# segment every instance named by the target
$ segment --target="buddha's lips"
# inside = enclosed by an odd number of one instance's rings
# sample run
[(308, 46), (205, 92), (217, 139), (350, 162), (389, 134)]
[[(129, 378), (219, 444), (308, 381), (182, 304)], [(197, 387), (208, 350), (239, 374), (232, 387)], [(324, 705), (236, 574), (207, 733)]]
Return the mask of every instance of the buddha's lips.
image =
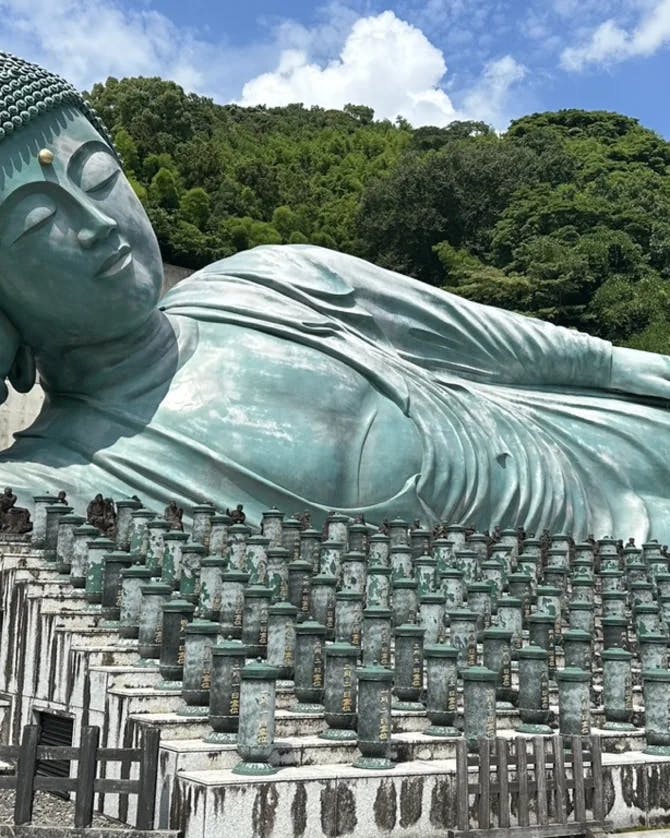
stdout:
[(116, 274), (125, 268), (132, 258), (131, 247), (127, 244), (123, 244), (103, 262), (96, 274), (96, 278), (107, 278)]

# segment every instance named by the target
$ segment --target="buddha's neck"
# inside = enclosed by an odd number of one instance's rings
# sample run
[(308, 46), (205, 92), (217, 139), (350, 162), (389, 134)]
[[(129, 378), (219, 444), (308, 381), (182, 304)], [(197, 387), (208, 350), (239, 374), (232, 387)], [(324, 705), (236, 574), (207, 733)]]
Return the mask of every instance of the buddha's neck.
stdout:
[(176, 371), (178, 360), (177, 337), (168, 319), (162, 311), (154, 310), (149, 318), (140, 327), (118, 339), (93, 345), (70, 347), (50, 346), (41, 351), (36, 360), (45, 391), (52, 397), (65, 396), (83, 396), (110, 403), (148, 397), (155, 391), (164, 390)]

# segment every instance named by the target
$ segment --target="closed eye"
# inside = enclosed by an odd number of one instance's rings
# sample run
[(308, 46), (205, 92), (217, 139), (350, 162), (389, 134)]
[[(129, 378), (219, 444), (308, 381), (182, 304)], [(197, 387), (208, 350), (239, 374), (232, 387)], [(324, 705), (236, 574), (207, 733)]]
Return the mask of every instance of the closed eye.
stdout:
[(113, 172), (103, 179), (89, 187), (85, 190), (87, 194), (93, 195), (102, 194), (114, 184), (121, 172), (121, 169), (115, 169)]
[(26, 215), (23, 228), (8, 244), (12, 244), (28, 234), (36, 231), (45, 225), (56, 213), (56, 208), (53, 206), (39, 206), (29, 211)]

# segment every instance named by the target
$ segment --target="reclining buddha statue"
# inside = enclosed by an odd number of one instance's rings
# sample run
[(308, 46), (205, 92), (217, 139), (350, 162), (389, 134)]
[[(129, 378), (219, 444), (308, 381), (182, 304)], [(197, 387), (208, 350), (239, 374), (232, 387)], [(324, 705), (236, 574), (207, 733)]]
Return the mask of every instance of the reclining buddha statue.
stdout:
[(670, 460), (670, 358), (617, 347), (587, 335), (462, 299), (347, 255), (309, 245), (260, 247), (216, 262), (182, 282), (159, 302), (163, 270), (157, 240), (102, 124), (81, 96), (64, 80), (9, 54), (0, 53), (0, 374), (24, 393), (39, 376), (46, 398), (40, 415), (0, 457), (0, 475), (24, 503), (34, 494), (63, 489), (81, 509), (97, 493), (116, 498), (137, 494), (148, 507), (161, 510), (171, 498), (186, 509), (207, 499), (222, 509), (241, 501), (252, 525), (267, 506), (308, 511), (316, 522), (334, 509), (376, 523), (395, 515), (488, 528), (498, 525), (571, 532), (664, 537), (670, 530), (670, 501), (665, 481)]

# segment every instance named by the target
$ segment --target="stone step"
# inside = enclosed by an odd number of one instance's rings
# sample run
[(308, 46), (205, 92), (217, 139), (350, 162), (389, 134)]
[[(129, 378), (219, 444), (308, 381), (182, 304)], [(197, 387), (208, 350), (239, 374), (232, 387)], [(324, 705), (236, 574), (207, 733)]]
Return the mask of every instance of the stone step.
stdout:
[(89, 667), (98, 666), (124, 666), (131, 667), (141, 659), (136, 649), (122, 647), (115, 644), (94, 644), (83, 646), (74, 642), (71, 650), (84, 653), (88, 656), (88, 663)]

